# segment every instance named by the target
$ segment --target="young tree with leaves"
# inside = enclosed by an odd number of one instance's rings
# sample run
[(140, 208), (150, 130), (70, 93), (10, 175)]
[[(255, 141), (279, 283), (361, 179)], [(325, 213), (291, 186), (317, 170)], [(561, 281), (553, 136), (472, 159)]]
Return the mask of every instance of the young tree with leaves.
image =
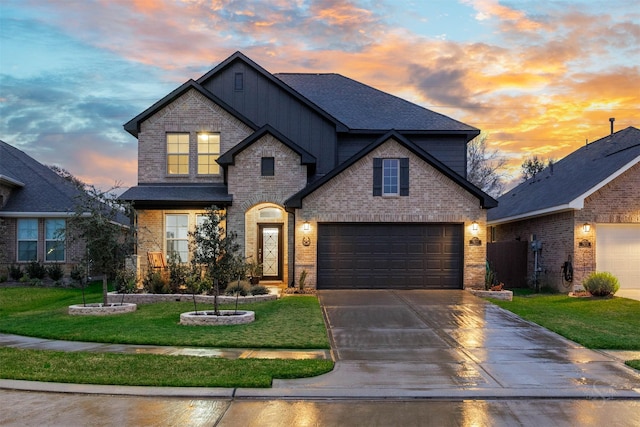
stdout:
[(225, 230), (224, 225), (227, 216), (216, 206), (208, 208), (203, 222), (197, 226), (190, 234), (192, 270), (198, 271), (203, 268), (204, 283), (211, 283), (214, 288), (214, 314), (219, 316), (218, 297), (220, 290), (220, 282), (225, 285), (243, 269), (241, 256), (239, 254), (240, 245), (236, 241), (236, 234)]
[(498, 150), (488, 151), (487, 146), (488, 133), (482, 133), (467, 144), (467, 180), (485, 192), (493, 197), (497, 197), (504, 191), (504, 181), (505, 175), (502, 170), (506, 163), (506, 158), (500, 156)]
[(116, 276), (117, 272), (123, 268), (126, 258), (133, 253), (135, 237), (135, 230), (130, 224), (130, 219), (134, 215), (132, 205), (119, 199), (113, 192), (116, 188), (103, 192), (93, 186), (87, 185), (84, 194), (77, 198), (74, 212), (68, 223), (70, 241), (82, 241), (85, 246), (85, 251), (80, 261), (85, 265), (90, 266), (90, 271), (103, 275), (103, 304), (106, 305), (108, 301), (108, 279)]

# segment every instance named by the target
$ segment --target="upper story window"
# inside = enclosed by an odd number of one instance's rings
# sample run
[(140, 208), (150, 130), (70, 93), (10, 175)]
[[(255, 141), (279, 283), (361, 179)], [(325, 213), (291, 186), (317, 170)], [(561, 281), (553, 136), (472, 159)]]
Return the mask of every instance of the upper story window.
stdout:
[(166, 137), (167, 139), (167, 173), (171, 175), (185, 175), (189, 174), (189, 133), (167, 133)]
[(47, 219), (45, 222), (45, 261), (65, 261), (65, 231), (66, 223), (64, 219)]
[(274, 176), (275, 172), (275, 161), (274, 157), (262, 157), (261, 160), (261, 176)]
[(399, 159), (383, 159), (382, 170), (382, 195), (399, 195), (399, 174), (400, 170), (399, 163)]
[(373, 196), (409, 196), (409, 158), (374, 158), (373, 171)]
[(17, 261), (21, 262), (36, 261), (37, 257), (38, 229), (38, 219), (18, 219), (17, 224), (17, 240), (18, 248)]
[(216, 160), (220, 154), (220, 135), (215, 133), (198, 133), (198, 142), (197, 146), (198, 152), (198, 163), (197, 170), (199, 175), (214, 175), (220, 173), (220, 167)]

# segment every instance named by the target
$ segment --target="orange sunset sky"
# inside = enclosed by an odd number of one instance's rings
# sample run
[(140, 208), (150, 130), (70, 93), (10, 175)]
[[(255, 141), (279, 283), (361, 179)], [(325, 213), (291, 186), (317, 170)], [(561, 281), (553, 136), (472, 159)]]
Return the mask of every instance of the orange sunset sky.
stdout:
[(137, 184), (137, 141), (122, 128), (123, 124), (190, 78), (197, 79), (238, 49), (271, 72), (336, 72), (459, 120), (488, 133), (489, 148), (496, 149), (509, 160), (507, 172), (513, 182), (518, 182), (522, 160), (531, 155), (558, 160), (584, 144), (609, 134), (609, 117), (615, 117), (616, 131), (630, 126), (640, 127), (640, 0), (581, 0), (569, 1), (426, 0), (422, 1), (367, 0), (185, 1), (135, 0), (5, 0), (0, 2), (0, 139), (20, 149), (45, 164), (59, 165), (86, 182), (107, 188), (118, 182), (125, 187)]

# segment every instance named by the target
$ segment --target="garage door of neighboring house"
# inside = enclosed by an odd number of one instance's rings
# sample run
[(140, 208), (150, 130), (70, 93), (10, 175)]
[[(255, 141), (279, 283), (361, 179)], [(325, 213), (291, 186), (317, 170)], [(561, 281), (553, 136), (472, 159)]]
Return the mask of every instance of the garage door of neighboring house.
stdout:
[(598, 223), (596, 227), (596, 267), (597, 271), (608, 271), (615, 275), (619, 280), (621, 289), (640, 289), (640, 224), (604, 224)]
[(389, 288), (408, 289), (424, 288), (437, 289), (462, 289), (463, 261), (463, 226), (459, 224), (344, 223), (321, 224), (318, 227), (318, 289), (385, 289)]

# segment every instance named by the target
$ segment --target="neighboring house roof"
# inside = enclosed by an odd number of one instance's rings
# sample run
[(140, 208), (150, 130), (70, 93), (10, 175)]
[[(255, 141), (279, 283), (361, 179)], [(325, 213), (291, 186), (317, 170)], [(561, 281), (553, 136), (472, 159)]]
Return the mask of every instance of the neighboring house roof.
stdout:
[(46, 166), (38, 162), (20, 150), (0, 140), (0, 181), (13, 181), (13, 188), (6, 204), (0, 210), (0, 216), (53, 216), (66, 216), (73, 212), (77, 197), (83, 194), (73, 183), (63, 178)]
[(280, 73), (275, 76), (341, 122), (345, 124), (350, 130), (362, 130), (385, 131), (393, 129), (403, 132), (409, 131), (434, 133), (441, 132), (468, 133), (471, 139), (479, 133), (478, 129), (400, 98), (338, 74), (298, 74)]
[(415, 144), (396, 131), (394, 130), (388, 132), (341, 164), (329, 173), (308, 185), (303, 189), (285, 201), (284, 205), (288, 209), (301, 208), (303, 199), (333, 178), (351, 166), (383, 143), (392, 138), (467, 191), (479, 199), (481, 207), (487, 209), (495, 207), (497, 203), (495, 200), (472, 184)]
[(304, 149), (285, 136), (270, 125), (265, 125), (236, 145), (218, 158), (216, 162), (223, 166), (233, 165), (235, 161), (235, 156), (264, 136), (270, 134), (301, 157), (301, 165), (315, 165), (316, 161), (315, 157)]
[(213, 205), (230, 205), (232, 201), (232, 196), (228, 194), (227, 187), (221, 184), (145, 184), (132, 187), (119, 196), (120, 199), (134, 202), (134, 208), (158, 208), (171, 206), (209, 207)]
[(640, 129), (629, 127), (580, 148), (505, 194), (498, 199), (499, 206), (488, 212), (488, 224), (498, 224), (551, 213), (583, 208), (585, 199), (620, 175), (640, 161)]
[(210, 100), (224, 109), (246, 125), (254, 130), (258, 129), (257, 125), (209, 91), (193, 80), (191, 79), (182, 85), (132, 119), (124, 125), (125, 130), (134, 136), (137, 137), (140, 130), (140, 126), (142, 122), (149, 118), (187, 92), (192, 89), (197, 91)]

